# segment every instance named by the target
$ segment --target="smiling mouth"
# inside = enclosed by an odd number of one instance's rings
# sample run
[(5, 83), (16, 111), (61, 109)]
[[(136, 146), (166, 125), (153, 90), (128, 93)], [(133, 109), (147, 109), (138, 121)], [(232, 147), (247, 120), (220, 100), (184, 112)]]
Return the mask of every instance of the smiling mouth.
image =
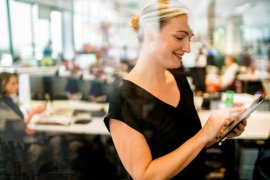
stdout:
[(174, 53), (175, 56), (180, 60), (181, 60), (183, 55), (182, 54)]

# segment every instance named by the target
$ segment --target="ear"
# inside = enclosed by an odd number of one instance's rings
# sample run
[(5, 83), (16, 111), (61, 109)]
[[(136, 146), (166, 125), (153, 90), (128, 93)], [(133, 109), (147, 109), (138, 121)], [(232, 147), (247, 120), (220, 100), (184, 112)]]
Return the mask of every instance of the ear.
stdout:
[(149, 43), (150, 42), (154, 41), (157, 34), (157, 32), (152, 24), (147, 24), (145, 27), (144, 32), (145, 41), (146, 39)]

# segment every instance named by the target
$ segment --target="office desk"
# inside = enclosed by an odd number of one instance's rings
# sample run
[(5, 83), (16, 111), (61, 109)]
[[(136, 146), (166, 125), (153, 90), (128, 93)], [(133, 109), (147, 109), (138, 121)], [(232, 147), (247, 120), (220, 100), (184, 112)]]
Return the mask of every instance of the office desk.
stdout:
[[(269, 80), (270, 78), (270, 74), (268, 73), (255, 73), (253, 74), (240, 74), (237, 76), (237, 80), (239, 80), (242, 84), (242, 92), (247, 93), (254, 94), (257, 90), (262, 88), (262, 81), (265, 80)], [(252, 84), (255, 87), (251, 87)]]
[[(63, 126), (65, 125), (51, 125), (29, 124), (28, 127), (33, 129), (37, 131), (60, 132), (70, 133), (83, 134), (90, 134), (109, 135), (109, 133), (105, 126), (103, 121), (103, 117), (92, 117), (92, 121), (87, 124), (74, 124)], [(249, 118), (245, 130), (241, 136), (237, 137), (239, 139), (265, 139), (269, 136), (270, 128), (270, 111), (255, 111)], [(102, 108), (108, 108), (108, 104), (101, 104), (84, 102), (62, 101), (57, 101), (52, 105), (55, 107), (64, 107), (74, 109), (78, 108), (88, 110), (96, 110)], [(201, 120), (203, 126), (212, 111), (206, 111), (199, 111), (199, 116)]]
[(250, 82), (254, 81), (256, 82), (257, 81), (258, 81), (270, 79), (270, 75), (269, 73), (266, 73), (262, 74), (239, 74), (237, 77), (238, 80), (245, 81), (252, 81)]
[[(93, 103), (85, 101), (67, 100), (53, 100), (51, 104), (53, 108), (62, 108), (75, 109), (92, 110), (97, 110), (103, 108), (107, 113), (108, 109), (108, 104), (104, 103)], [(34, 100), (32, 101), (31, 102), (31, 106), (34, 106), (41, 103), (44, 103), (44, 101)]]
[(79, 134), (88, 134), (105, 135), (109, 135), (109, 133), (104, 124), (103, 119), (103, 118), (94, 117), (90, 123), (86, 124), (80, 124), (62, 125), (45, 125), (35, 124), (33, 123), (28, 125), (28, 127), (35, 130), (35, 131), (52, 132)]
[[(54, 125), (50, 124), (48, 125), (44, 124), (40, 124), (34, 123), (39, 120), (39, 115), (33, 117), (30, 124), (28, 124), (28, 127), (35, 130), (35, 131), (52, 132), (72, 133), (77, 134), (94, 134), (105, 135), (109, 135), (109, 133), (105, 126), (103, 121), (103, 117), (93, 117), (91, 118), (91, 122), (87, 124), (76, 124), (72, 123), (69, 125)], [(58, 101), (53, 101), (51, 105), (53, 109), (64, 109), (68, 111), (80, 110), (93, 111), (104, 109), (106, 113), (107, 112), (108, 106), (108, 104), (97, 103), (93, 103), (81, 101), (63, 100), (56, 100)], [(42, 101), (33, 101), (30, 103), (34, 106)], [(66, 113), (69, 114), (69, 112)]]

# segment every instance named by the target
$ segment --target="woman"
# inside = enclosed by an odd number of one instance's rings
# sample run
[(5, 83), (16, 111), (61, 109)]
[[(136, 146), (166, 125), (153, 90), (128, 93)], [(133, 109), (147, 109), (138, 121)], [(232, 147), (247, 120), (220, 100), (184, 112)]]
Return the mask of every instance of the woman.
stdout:
[(38, 105), (34, 108), (32, 108), (28, 107), (19, 100), (18, 95), (18, 75), (15, 73), (2, 72), (0, 75), (0, 83), (1, 87), (0, 88), (1, 92), (1, 96), (4, 102), (10, 106), (20, 117), (23, 117), (25, 123), (28, 123), (29, 121), (32, 117), (35, 114), (43, 112), (46, 108), (45, 104), (42, 104)]
[[(203, 167), (204, 161), (203, 156), (205, 147), (212, 145), (217, 137), (223, 132), (225, 127), (230, 123), (232, 118), (228, 118), (231, 113), (239, 113), (243, 109), (221, 110), (213, 112), (202, 129), (200, 121), (194, 106), (193, 95), (186, 79), (183, 75), (175, 70), (168, 70), (179, 68), (181, 64), (182, 56), (190, 51), (189, 41), (193, 34), (188, 24), (188, 15), (189, 11), (187, 7), (177, 0), (164, 1), (160, 0), (150, 1), (142, 11), (140, 16), (133, 17), (131, 25), (134, 30), (138, 32), (138, 37), (141, 44), (140, 54), (137, 63), (130, 73), (123, 79), (123, 83), (117, 92), (116, 90), (113, 99), (110, 103), (109, 112), (105, 119), (105, 123), (110, 131), (113, 141), (121, 161), (127, 171), (133, 179), (204, 179), (204, 174)], [(244, 129), (245, 123), (243, 123), (229, 136), (232, 137), (241, 134)]]

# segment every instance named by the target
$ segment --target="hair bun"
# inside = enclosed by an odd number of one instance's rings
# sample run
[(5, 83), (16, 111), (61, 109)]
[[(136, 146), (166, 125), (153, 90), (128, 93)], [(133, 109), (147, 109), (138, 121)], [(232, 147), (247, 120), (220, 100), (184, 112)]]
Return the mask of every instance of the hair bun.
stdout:
[(131, 19), (130, 24), (133, 31), (138, 32), (139, 26), (139, 17), (137, 16), (133, 16)]

